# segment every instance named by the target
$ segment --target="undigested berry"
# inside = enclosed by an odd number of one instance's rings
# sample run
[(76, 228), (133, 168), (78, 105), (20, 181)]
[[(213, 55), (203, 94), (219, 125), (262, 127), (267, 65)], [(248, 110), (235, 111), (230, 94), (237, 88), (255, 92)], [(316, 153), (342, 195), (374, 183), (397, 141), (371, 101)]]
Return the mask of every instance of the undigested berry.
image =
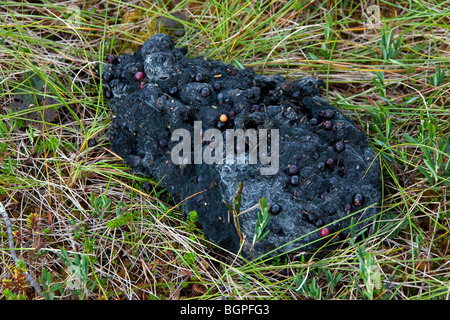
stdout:
[(134, 76), (134, 80), (137, 81), (141, 81), (145, 76), (145, 72), (141, 71), (139, 71), (135, 73)]
[(200, 95), (204, 97), (208, 97), (210, 95), (210, 91), (209, 88), (205, 87), (203, 87), (200, 91)]
[(364, 200), (364, 198), (362, 194), (361, 194), (358, 193), (353, 196), (353, 204), (357, 206), (359, 206), (363, 204)]
[(106, 57), (106, 62), (110, 64), (113, 64), (114, 63), (116, 59), (114, 55), (111, 54)]
[(335, 116), (335, 111), (331, 109), (325, 109), (323, 113), (323, 117), (328, 120), (330, 120), (334, 118)]
[(329, 235), (330, 233), (330, 229), (327, 227), (325, 227), (319, 230), (319, 234), (321, 237), (325, 237)]
[(299, 168), (295, 165), (290, 165), (287, 170), (289, 175), (291, 176), (296, 175), (298, 175), (300, 171), (299, 172)]
[(292, 186), (297, 186), (300, 182), (299, 176), (298, 175), (294, 175), (290, 177), (289, 181)]
[(334, 167), (335, 163), (335, 162), (332, 158), (328, 158), (325, 163), (326, 166), (331, 169), (332, 168)]
[(225, 114), (221, 114), (219, 119), (220, 121), (225, 123), (226, 121), (227, 123), (228, 118)]
[(334, 147), (336, 152), (340, 153), (341, 152), (345, 150), (345, 144), (343, 142), (339, 141), (338, 143), (337, 141)]
[(281, 205), (276, 204), (272, 204), (274, 205), (271, 205), (269, 209), (269, 213), (273, 215), (279, 215), (277, 214), (281, 213), (282, 209)]
[(332, 130), (333, 126), (332, 122), (328, 120), (326, 121), (325, 121), (322, 123), (323, 127), (326, 131), (328, 131)]
[(202, 74), (200, 73), (196, 73), (194, 76), (194, 81), (197, 82), (202, 82), (204, 78)]

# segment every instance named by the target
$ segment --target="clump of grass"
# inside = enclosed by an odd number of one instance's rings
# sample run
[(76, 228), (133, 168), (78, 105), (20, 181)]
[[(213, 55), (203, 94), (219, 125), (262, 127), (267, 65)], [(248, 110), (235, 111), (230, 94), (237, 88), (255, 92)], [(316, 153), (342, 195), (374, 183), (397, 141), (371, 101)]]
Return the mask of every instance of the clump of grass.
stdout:
[[(0, 8), (0, 85), (0, 198), (11, 222), (14, 250), (25, 265), (14, 261), (6, 224), (0, 224), (2, 299), (216, 299), (224, 297), (242, 299), (448, 299), (449, 220), (450, 214), (448, 202), (449, 182), (450, 132), (448, 64), (450, 49), (447, 41), (450, 11), (447, 4), (428, 1), (380, 3), (345, 1), (180, 1), (128, 2), (114, 1), (88, 1), (81, 7), (68, 7), (62, 3), (31, 4), (19, 2), (7, 2)], [(349, 116), (367, 134), (378, 153), (383, 172), (383, 199), (380, 217), (372, 224), (370, 233), (353, 234), (333, 251), (314, 255), (246, 261), (209, 243), (195, 226), (195, 216), (185, 219), (157, 181), (134, 175), (109, 148), (107, 130), (111, 115), (102, 98), (101, 83), (96, 67), (106, 55), (133, 51), (154, 33), (160, 31), (175, 33), (179, 46), (189, 46), (189, 53), (219, 59), (239, 67), (251, 67), (264, 74), (281, 74), (292, 79), (307, 76), (322, 77), (327, 85), (327, 98)], [(42, 292), (38, 293), (22, 276), (25, 269), (39, 284)]]

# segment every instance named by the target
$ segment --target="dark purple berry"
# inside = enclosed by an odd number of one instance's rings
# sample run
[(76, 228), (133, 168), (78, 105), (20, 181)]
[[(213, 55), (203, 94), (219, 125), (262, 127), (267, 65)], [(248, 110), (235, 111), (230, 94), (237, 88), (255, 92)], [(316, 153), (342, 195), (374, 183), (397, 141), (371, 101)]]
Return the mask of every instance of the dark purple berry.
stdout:
[(208, 97), (210, 95), (210, 91), (209, 88), (205, 87), (200, 90), (200, 95), (204, 97)]
[(327, 120), (328, 121), (324, 121), (322, 125), (323, 125), (323, 128), (327, 131), (328, 131), (332, 130), (333, 126), (332, 122)]
[(319, 219), (318, 218), (315, 222), (315, 226), (318, 227), (322, 227), (324, 224), (323, 220)]
[(197, 82), (202, 82), (204, 78), (202, 74), (200, 73), (196, 73), (194, 76), (194, 81)]
[(214, 82), (213, 87), (216, 92), (219, 92), (221, 89), (221, 85), (219, 83), (215, 83)]
[(332, 158), (328, 158), (325, 163), (327, 167), (331, 169), (332, 168), (334, 167), (335, 163), (333, 159)]
[(334, 118), (335, 116), (335, 111), (331, 109), (326, 109), (325, 111), (324, 109), (323, 116), (326, 120), (330, 120)]
[(299, 168), (295, 165), (290, 165), (287, 170), (289, 175), (291, 176), (296, 175), (298, 175), (300, 171), (299, 172)]
[(236, 116), (236, 112), (234, 110), (230, 110), (229, 113), (230, 117), (235, 117)]
[(300, 182), (299, 176), (295, 175), (291, 176), (289, 181), (292, 186), (297, 186)]
[(340, 153), (341, 152), (345, 150), (345, 144), (343, 142), (339, 141), (338, 143), (337, 141), (334, 147), (336, 152)]
[(362, 195), (358, 193), (353, 196), (353, 204), (357, 206), (359, 206), (363, 204), (364, 200), (364, 199), (363, 195)]
[(276, 204), (272, 204), (274, 205), (271, 205), (269, 209), (269, 213), (273, 215), (279, 215), (277, 214), (281, 213), (282, 209), (281, 205)]
[(111, 54), (106, 57), (106, 62), (110, 64), (113, 64), (114, 63), (116, 59), (114, 55)]
[(142, 80), (145, 76), (145, 72), (141, 71), (139, 71), (135, 73), (134, 76), (134, 80), (137, 81), (137, 82)]
[(316, 118), (311, 118), (313, 119), (310, 119), (309, 123), (312, 125), (317, 125), (318, 122)]
[(102, 77), (105, 82), (110, 82), (113, 78), (113, 74), (111, 72), (107, 71), (105, 72), (104, 72)]

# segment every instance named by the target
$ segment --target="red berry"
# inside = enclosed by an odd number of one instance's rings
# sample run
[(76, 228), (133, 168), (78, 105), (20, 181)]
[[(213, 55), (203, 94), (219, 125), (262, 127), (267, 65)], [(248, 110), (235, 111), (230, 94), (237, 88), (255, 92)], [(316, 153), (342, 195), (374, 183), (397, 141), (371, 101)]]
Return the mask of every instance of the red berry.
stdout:
[(330, 233), (330, 229), (327, 227), (323, 227), (325, 228), (320, 229), (319, 233), (321, 237), (325, 237), (329, 235)]
[(134, 77), (135, 81), (141, 81), (145, 76), (145, 72), (141, 71), (139, 71), (135, 73)]

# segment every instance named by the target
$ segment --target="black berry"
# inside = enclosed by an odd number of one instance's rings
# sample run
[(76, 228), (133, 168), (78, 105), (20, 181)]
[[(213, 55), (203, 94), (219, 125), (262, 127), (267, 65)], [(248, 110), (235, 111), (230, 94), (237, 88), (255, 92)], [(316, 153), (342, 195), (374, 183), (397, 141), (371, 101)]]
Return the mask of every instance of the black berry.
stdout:
[(288, 173), (290, 176), (297, 175), (298, 175), (300, 171), (299, 170), (297, 166), (295, 165), (290, 165), (288, 168)]
[(200, 95), (204, 97), (208, 97), (210, 95), (210, 91), (209, 88), (205, 87), (200, 90)]
[(281, 213), (282, 209), (281, 205), (276, 204), (272, 204), (274, 205), (271, 205), (269, 209), (269, 213), (273, 215), (279, 215), (277, 214)]
[(333, 159), (332, 158), (328, 158), (325, 163), (326, 166), (331, 169), (332, 168), (334, 167), (335, 163)]
[(332, 122), (327, 120), (328, 121), (324, 121), (322, 125), (323, 125), (323, 128), (327, 131), (328, 131), (332, 130), (333, 126)]
[(334, 147), (336, 152), (340, 153), (341, 152), (345, 150), (345, 145), (344, 143), (339, 141), (338, 143), (337, 141)]
[(293, 186), (297, 186), (300, 182), (299, 176), (295, 175), (294, 175), (290, 177), (290, 181), (289, 179), (291, 185)]
[(216, 92), (219, 92), (221, 89), (221, 85), (219, 83), (215, 83), (214, 82), (213, 87)]
[(334, 118), (335, 116), (335, 111), (331, 109), (326, 109), (323, 113), (323, 117), (328, 120), (330, 120)]
[(106, 58), (106, 62), (110, 64), (113, 64), (114, 63), (116, 59), (114, 55), (108, 55)]
[(202, 74), (200, 73), (196, 73), (194, 76), (194, 81), (197, 82), (202, 82), (204, 78)]
[(353, 196), (353, 204), (357, 206), (359, 206), (363, 204), (364, 200), (364, 199), (363, 195), (362, 195), (358, 193)]
[(104, 72), (102, 77), (105, 82), (108, 82), (112, 80), (113, 78), (113, 74), (111, 72), (107, 71), (105, 72)]

